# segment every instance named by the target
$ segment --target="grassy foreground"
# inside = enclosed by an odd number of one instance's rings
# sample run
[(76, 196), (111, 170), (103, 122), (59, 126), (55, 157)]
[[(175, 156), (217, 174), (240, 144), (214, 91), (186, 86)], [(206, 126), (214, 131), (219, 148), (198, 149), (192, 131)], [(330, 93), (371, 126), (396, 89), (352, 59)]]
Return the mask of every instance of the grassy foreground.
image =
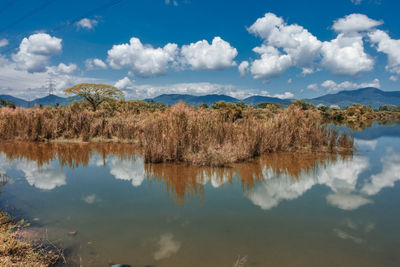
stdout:
[(220, 102), (215, 104), (210, 108), (194, 108), (181, 103), (170, 107), (158, 106), (138, 101), (117, 101), (110, 103), (106, 102), (96, 112), (84, 107), (84, 103), (74, 103), (67, 107), (23, 108), (0, 108), (0, 140), (15, 141), (46, 141), (57, 140), (107, 141), (136, 143), (143, 150), (146, 162), (181, 162), (197, 165), (222, 166), (228, 164), (247, 160), (266, 153), (275, 152), (313, 151), (326, 152), (351, 151), (353, 147), (353, 138), (345, 134), (338, 134), (337, 130), (321, 125), (323, 120), (320, 111), (312, 109), (305, 110), (299, 105), (294, 104), (285, 109), (273, 107), (265, 108), (256, 108), (243, 105)]
[(0, 266), (52, 266), (58, 261), (59, 257), (56, 253), (50, 250), (22, 239), (19, 234), (21, 227), (24, 227), (22, 222), (17, 223), (13, 220), (4, 212), (0, 210)]

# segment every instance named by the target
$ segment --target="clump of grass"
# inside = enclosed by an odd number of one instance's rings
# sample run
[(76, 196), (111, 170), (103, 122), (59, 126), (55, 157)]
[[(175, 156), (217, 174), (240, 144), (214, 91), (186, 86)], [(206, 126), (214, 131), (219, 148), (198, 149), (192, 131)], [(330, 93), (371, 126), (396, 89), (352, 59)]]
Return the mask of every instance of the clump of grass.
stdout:
[(378, 109), (373, 109), (372, 107), (359, 104), (355, 104), (344, 109), (333, 109), (323, 106), (319, 107), (318, 110), (321, 114), (324, 121), (328, 123), (332, 123), (340, 125), (345, 125), (350, 128), (356, 130), (361, 130), (367, 127), (371, 127), (373, 122), (378, 122), (382, 123), (390, 121), (400, 121), (400, 107), (397, 106), (387, 105), (382, 106)]
[(60, 256), (55, 252), (21, 239), (18, 234), (19, 230), (23, 225), (23, 223), (17, 223), (13, 220), (4, 212), (0, 210), (0, 266), (51, 266), (57, 263)]
[(283, 109), (268, 105), (264, 108), (255, 108), (244, 105), (220, 102), (216, 103), (209, 108), (202, 107), (196, 108), (180, 103), (170, 107), (145, 103), (141, 101), (116, 101), (104, 103), (94, 112), (83, 103), (73, 103), (67, 107), (52, 107), (24, 109), (20, 108), (13, 109), (5, 107), (0, 109), (0, 140), (44, 141), (55, 140), (107, 141), (135, 143), (143, 149), (146, 162), (181, 162), (197, 165), (222, 166), (235, 162), (244, 161), (266, 153), (277, 152), (316, 151), (334, 152), (339, 151), (352, 151), (352, 138), (346, 135), (340, 135), (334, 130), (322, 125), (323, 118), (320, 112), (297, 103)]
[(166, 162), (175, 161), (198, 165), (219, 166), (242, 161), (272, 152), (320, 151), (352, 150), (352, 139), (346, 135), (339, 135), (335, 129), (331, 129), (320, 125), (320, 118), (317, 112), (310, 110), (303, 110), (295, 105), (270, 117), (261, 116), (255, 110), (250, 108), (243, 110), (240, 117), (230, 115), (237, 114), (236, 110), (221, 111), (217, 109), (196, 109), (181, 103), (164, 111), (156, 112), (144, 122), (143, 133), (141, 137), (144, 145), (145, 161), (150, 162)]

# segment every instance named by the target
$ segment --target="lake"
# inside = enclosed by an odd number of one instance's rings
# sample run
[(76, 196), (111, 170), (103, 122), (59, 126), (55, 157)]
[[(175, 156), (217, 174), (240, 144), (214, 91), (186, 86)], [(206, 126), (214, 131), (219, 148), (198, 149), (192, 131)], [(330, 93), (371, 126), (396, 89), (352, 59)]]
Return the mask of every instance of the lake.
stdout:
[(142, 155), (133, 146), (120, 144), (74, 144), (0, 143), (0, 206), (12, 215), (25, 219), (32, 224), (24, 233), (31, 238), (44, 238), (64, 248), (68, 266), (107, 266), (118, 263), (136, 266), (400, 266), (400, 125), (384, 126), (375, 124), (370, 128), (354, 133), (357, 151), (352, 155), (339, 156), (319, 154), (270, 154), (246, 163), (235, 164), (228, 168), (204, 168), (173, 164), (145, 164)]

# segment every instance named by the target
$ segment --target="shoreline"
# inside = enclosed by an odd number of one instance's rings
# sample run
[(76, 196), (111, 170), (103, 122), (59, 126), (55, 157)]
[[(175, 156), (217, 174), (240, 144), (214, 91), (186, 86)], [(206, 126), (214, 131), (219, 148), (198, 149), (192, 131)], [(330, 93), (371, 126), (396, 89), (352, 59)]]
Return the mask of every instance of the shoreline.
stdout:
[(63, 256), (61, 251), (52, 244), (48, 244), (40, 239), (35, 239), (31, 240), (25, 237), (24, 236), (22, 231), (30, 226), (24, 219), (17, 221), (1, 208), (0, 211), (0, 266), (41, 266), (45, 267), (49, 266), (53, 266), (58, 263)]
[[(271, 105), (261, 108), (223, 102), (214, 104), (211, 108), (194, 108), (183, 103), (161, 108), (156, 108), (150, 105), (138, 108), (135, 102), (112, 102), (116, 107), (101, 106), (95, 111), (90, 110), (81, 103), (74, 103), (66, 107), (38, 107), (30, 109), (16, 108), (18, 109), (0, 108), (0, 117), (0, 137), (0, 141), (22, 141), (48, 143), (107, 144), (127, 144), (132, 145), (142, 152), (146, 163), (183, 163), (187, 165), (221, 167), (240, 162), (246, 162), (259, 156), (275, 152), (291, 152), (354, 153), (354, 138), (346, 132), (341, 132), (335, 127), (331, 127), (325, 123), (349, 124), (349, 129), (359, 128), (386, 117), (390, 117), (394, 114), (387, 112), (376, 112), (367, 107), (356, 105), (346, 110), (316, 109), (312, 106), (304, 105), (300, 102), (292, 104), (286, 109), (281, 109)], [(393, 115), (399, 116), (400, 112)]]

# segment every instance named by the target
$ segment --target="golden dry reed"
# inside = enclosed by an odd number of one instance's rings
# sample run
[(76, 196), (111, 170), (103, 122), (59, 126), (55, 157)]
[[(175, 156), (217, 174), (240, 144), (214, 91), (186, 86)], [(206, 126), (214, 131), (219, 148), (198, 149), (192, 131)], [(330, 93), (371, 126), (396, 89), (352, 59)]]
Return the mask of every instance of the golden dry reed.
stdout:
[(197, 165), (219, 166), (247, 160), (266, 153), (275, 152), (318, 151), (328, 152), (343, 151), (351, 151), (353, 147), (353, 138), (345, 134), (339, 134), (336, 130), (322, 125), (320, 112), (313, 110), (304, 110), (296, 104), (286, 109), (260, 109), (227, 103), (218, 103), (209, 108), (195, 108), (182, 103), (169, 107), (151, 105), (142, 101), (116, 101), (111, 103), (105, 102), (96, 112), (85, 108), (83, 103), (76, 102), (67, 107), (19, 108), (14, 109), (5, 107), (0, 109), (0, 140), (17, 141), (42, 141), (57, 140), (123, 142), (135, 143), (143, 149), (146, 162), (181, 162)]

